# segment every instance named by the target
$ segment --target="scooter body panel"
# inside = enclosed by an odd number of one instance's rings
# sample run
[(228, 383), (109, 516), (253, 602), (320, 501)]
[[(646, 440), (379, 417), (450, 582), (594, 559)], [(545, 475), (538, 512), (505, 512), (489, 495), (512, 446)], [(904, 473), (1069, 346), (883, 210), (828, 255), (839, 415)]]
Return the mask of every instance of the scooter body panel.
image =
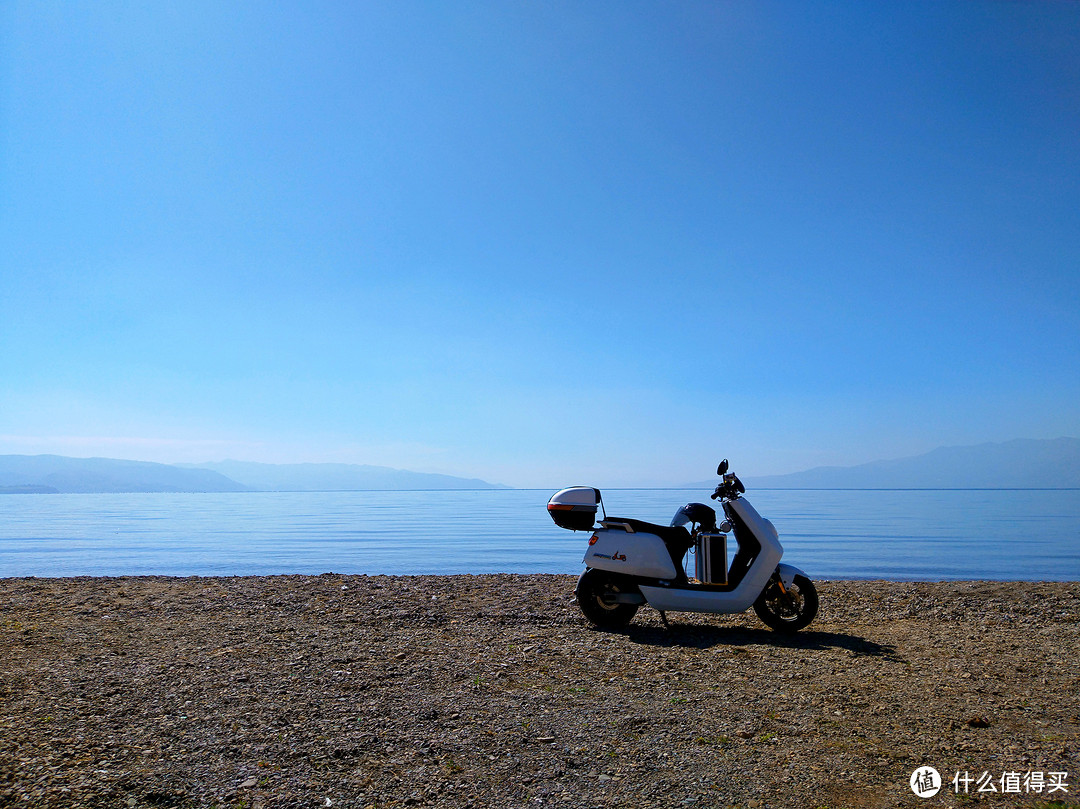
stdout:
[(589, 567), (632, 576), (667, 580), (676, 578), (676, 569), (665, 544), (659, 536), (641, 532), (629, 533), (620, 528), (607, 529), (603, 528), (594, 532), (595, 542), (591, 539), (583, 561)]
[(770, 521), (762, 517), (753, 506), (744, 497), (731, 501), (727, 504), (746, 525), (760, 542), (764, 543), (767, 538), (774, 543), (782, 555), (782, 548), (779, 542), (778, 532)]

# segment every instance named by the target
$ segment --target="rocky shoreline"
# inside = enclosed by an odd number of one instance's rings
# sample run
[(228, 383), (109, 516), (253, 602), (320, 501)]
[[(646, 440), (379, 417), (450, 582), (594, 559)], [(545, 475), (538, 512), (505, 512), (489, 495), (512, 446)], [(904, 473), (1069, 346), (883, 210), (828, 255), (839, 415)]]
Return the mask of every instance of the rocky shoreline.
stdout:
[[(550, 575), (374, 577), (329, 574), (315, 577), (0, 579), (0, 807), (66, 807), (709, 807), (1078, 806), (1080, 779), (1080, 583), (983, 583), (823, 582), (819, 617), (807, 630), (785, 637), (767, 629), (753, 616), (671, 615), (668, 629), (653, 610), (643, 608), (625, 633), (589, 629), (573, 602), (573, 577)], [(936, 797), (920, 801), (909, 786), (910, 775), (924, 766), (935, 766), (947, 783)], [(950, 783), (956, 773), (968, 773), (967, 795)]]

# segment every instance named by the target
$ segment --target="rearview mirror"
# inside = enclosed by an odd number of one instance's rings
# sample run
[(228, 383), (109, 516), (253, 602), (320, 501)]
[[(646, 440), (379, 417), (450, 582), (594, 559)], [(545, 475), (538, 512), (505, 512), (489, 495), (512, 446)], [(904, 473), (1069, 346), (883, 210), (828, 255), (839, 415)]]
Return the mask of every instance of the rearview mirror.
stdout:
[(717, 471), (717, 475), (722, 476), (726, 473), (729, 467), (729, 463), (727, 459), (724, 459), (718, 466)]

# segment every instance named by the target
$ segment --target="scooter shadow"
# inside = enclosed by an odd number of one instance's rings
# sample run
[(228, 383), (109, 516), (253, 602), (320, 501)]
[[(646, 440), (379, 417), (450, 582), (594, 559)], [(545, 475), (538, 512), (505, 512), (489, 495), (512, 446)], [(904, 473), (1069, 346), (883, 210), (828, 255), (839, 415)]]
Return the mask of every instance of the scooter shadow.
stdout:
[(621, 631), (631, 642), (651, 646), (708, 649), (720, 646), (740, 647), (757, 645), (808, 650), (844, 649), (858, 656), (869, 656), (900, 660), (895, 647), (877, 643), (855, 635), (807, 630), (786, 634), (764, 629), (740, 627), (706, 626), (697, 626), (686, 624), (672, 624), (667, 627), (643, 626), (632, 625)]

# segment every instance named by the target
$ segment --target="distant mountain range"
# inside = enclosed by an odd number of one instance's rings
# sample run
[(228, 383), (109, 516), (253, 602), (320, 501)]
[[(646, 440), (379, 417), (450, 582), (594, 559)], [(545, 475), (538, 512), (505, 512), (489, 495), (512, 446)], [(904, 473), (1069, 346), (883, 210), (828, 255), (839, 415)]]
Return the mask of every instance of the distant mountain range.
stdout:
[(415, 472), (379, 466), (328, 463), (270, 464), (227, 460), (222, 462), (181, 466), (187, 468), (211, 470), (243, 484), (247, 488), (258, 491), (348, 491), (352, 490), (473, 489), (509, 488), (477, 479), (468, 479), (446, 475)]
[(201, 492), (456, 489), (507, 488), (480, 480), (362, 465), (332, 464), (277, 465), (229, 461), (199, 465), (175, 465), (102, 458), (75, 458), (52, 455), (0, 455), (0, 494), (50, 493)]
[[(0, 494), (45, 493), (304, 491), (497, 489), (507, 487), (480, 480), (365, 465), (337, 464), (292, 464), (282, 465), (229, 461), (215, 463), (175, 465), (101, 458), (75, 458), (52, 455), (0, 455)], [(786, 475), (742, 478), (749, 488), (838, 489), (920, 488), (1080, 488), (1080, 438), (1061, 438), (1050, 440), (1020, 440), (958, 447), (943, 447), (919, 456), (874, 462), (848, 467), (821, 467)], [(709, 488), (716, 484), (716, 479), (690, 485), (686, 488)]]
[(748, 487), (808, 489), (813, 488), (869, 489), (880, 488), (1080, 488), (1080, 439), (1064, 437), (1050, 440), (1019, 439), (1000, 443), (988, 443), (971, 446), (943, 447), (921, 455), (893, 460), (877, 461), (850, 467), (820, 467), (780, 476), (747, 477), (744, 481)]
[(216, 472), (205, 469), (185, 469), (157, 463), (97, 458), (74, 458), (52, 455), (25, 456), (19, 455), (0, 456), (0, 493), (111, 493), (134, 492), (225, 492), (244, 491), (246, 487)]

